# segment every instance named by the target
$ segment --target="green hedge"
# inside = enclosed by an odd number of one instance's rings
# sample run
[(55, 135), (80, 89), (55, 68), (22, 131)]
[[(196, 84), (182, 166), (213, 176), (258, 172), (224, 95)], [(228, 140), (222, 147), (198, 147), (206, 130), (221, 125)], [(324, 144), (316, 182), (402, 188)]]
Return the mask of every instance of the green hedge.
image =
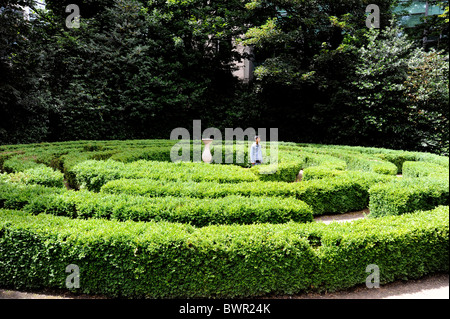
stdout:
[(22, 209), (25, 205), (29, 204), (30, 200), (36, 198), (40, 198), (45, 195), (54, 196), (66, 192), (64, 188), (47, 187), (40, 185), (29, 185), (18, 183), (13, 183), (8, 180), (6, 181), (0, 179), (0, 208), (18, 209)]
[(35, 184), (42, 185), (50, 187), (64, 187), (64, 175), (60, 171), (56, 171), (53, 169), (44, 165), (41, 165), (35, 168), (28, 169), (22, 172), (13, 173), (9, 174), (3, 174), (2, 179), (8, 181), (26, 184)]
[(265, 196), (269, 197), (276, 196), (296, 196), (296, 191), (300, 186), (294, 183), (272, 182), (256, 182), (228, 183), (206, 182), (178, 181), (171, 181), (144, 179), (121, 179), (111, 181), (102, 186), (100, 191), (101, 193), (138, 195), (152, 197), (175, 196), (182, 197), (205, 198), (218, 198), (230, 195), (253, 196)]
[(23, 151), (11, 150), (6, 150), (8, 151), (2, 150), (4, 151), (0, 151), (0, 172), (5, 172), (4, 167), (4, 162), (6, 161), (10, 158), (24, 153)]
[(387, 160), (396, 164), (399, 169), (398, 173), (402, 173), (403, 166), (406, 161), (410, 161), (427, 162), (446, 167), (449, 168), (449, 158), (444, 156), (440, 156), (435, 154), (416, 152), (396, 151), (386, 150), (386, 152), (381, 154), (376, 154), (374, 155), (384, 160)]
[(346, 162), (342, 160), (332, 156), (321, 154), (316, 154), (308, 152), (302, 151), (297, 154), (302, 157), (302, 164), (300, 168), (303, 169), (303, 175), (302, 180), (305, 181), (314, 179), (318, 179), (328, 177), (333, 177), (338, 175), (345, 170), (347, 166)]
[(152, 198), (122, 194), (118, 195), (101, 194), (84, 191), (74, 192), (70, 191), (56, 195), (51, 194), (30, 199), (28, 204), (24, 206), (23, 210), (34, 213), (48, 213), (79, 218), (109, 218), (119, 220), (148, 221), (165, 221), (187, 223), (200, 227), (213, 224), (245, 224), (270, 222), (271, 223), (284, 223), (289, 221), (304, 222), (309, 222), (313, 220), (312, 210), (306, 203), (292, 198), (270, 197), (255, 197), (227, 196), (222, 198), (208, 199), (200, 199), (184, 197), (161, 197)]
[(303, 146), (308, 148), (312, 148), (316, 150), (330, 151), (334, 154), (345, 152), (355, 153), (371, 157), (372, 159), (377, 158), (395, 164), (397, 167), (399, 175), (402, 171), (404, 161), (422, 161), (437, 164), (449, 168), (449, 156), (440, 156), (435, 154), (420, 152), (413, 152), (407, 151), (386, 149), (382, 148), (366, 147), (353, 146), (333, 145), (309, 144), (299, 144), (299, 146)]
[(366, 283), (366, 266), (373, 263), (379, 267), (381, 284), (400, 279), (418, 278), (430, 273), (449, 270), (449, 206), (430, 211), (373, 219), (357, 220), (350, 224), (299, 223), (214, 226), (198, 228), (187, 225), (162, 222), (122, 222), (102, 220), (80, 220), (44, 214), (32, 216), (19, 211), (0, 210), (0, 286), (13, 289), (54, 288), (66, 289), (65, 282), (68, 275), (65, 270), (70, 263), (80, 268), (80, 288), (71, 288), (74, 292), (121, 297), (177, 298), (214, 297), (226, 298), (259, 296), (271, 293), (286, 294), (313, 291), (333, 291)]
[[(346, 162), (346, 170), (354, 170), (378, 173), (379, 174), (393, 175), (397, 174), (398, 169), (396, 165), (388, 161), (382, 160), (378, 157), (360, 152), (352, 149), (347, 149), (329, 146), (314, 145), (314, 147), (309, 147), (305, 148), (306, 153), (311, 152), (329, 158), (324, 164), (328, 164), (339, 165), (336, 159)], [(335, 167), (334, 169), (340, 170), (343, 168)], [(336, 158), (333, 161), (332, 158)]]
[(296, 197), (304, 201), (312, 207), (315, 215), (319, 215), (331, 213), (342, 213), (361, 210), (367, 208), (369, 204), (369, 188), (377, 183), (390, 181), (396, 177), (385, 175), (366, 172), (366, 173), (355, 171), (347, 171), (330, 179), (318, 179), (302, 182), (296, 192)]
[[(109, 157), (110, 159), (126, 163), (132, 162), (140, 160), (159, 161), (164, 161), (169, 162), (171, 161), (170, 157), (170, 153), (171, 147), (161, 146), (163, 147), (147, 147), (140, 149), (136, 149), (132, 148), (128, 149), (121, 149), (114, 154)], [(98, 160), (100, 158), (92, 158)]]
[(7, 159), (3, 162), (3, 166), (2, 170), (5, 172), (10, 173), (20, 172), (26, 170), (35, 168), (40, 166), (39, 164), (34, 161), (30, 158), (24, 158), (23, 155), (19, 155), (21, 156), (15, 156)]
[(398, 215), (411, 212), (417, 210), (424, 210), (431, 209), (437, 206), (449, 204), (449, 182), (447, 178), (418, 178), (414, 179), (400, 179), (384, 184), (378, 184), (370, 188), (369, 192), (370, 196), (370, 201), (369, 205), (370, 211), (370, 216), (375, 217), (390, 215)]
[(257, 175), (260, 181), (271, 181), (288, 182), (292, 182), (296, 181), (298, 175), (302, 167), (302, 163), (293, 161), (291, 162), (283, 162), (276, 164), (260, 165), (256, 165), (250, 170)]
[(327, 213), (342, 213), (367, 208), (369, 203), (369, 188), (377, 183), (389, 181), (397, 177), (352, 171), (348, 171), (329, 179), (307, 181), (296, 183), (270, 182), (247, 182), (231, 184), (222, 184), (210, 182), (171, 182), (143, 179), (130, 180), (126, 179), (110, 181), (101, 188), (101, 192), (115, 194), (126, 193), (153, 197), (160, 196), (189, 196), (199, 198), (216, 198), (230, 195), (253, 196), (291, 196), (303, 201), (312, 207), (315, 216)]
[[(230, 184), (222, 184), (210, 182), (195, 183), (191, 182), (169, 182), (143, 179), (133, 180), (119, 180), (109, 182), (102, 190), (103, 196), (107, 193), (116, 194), (141, 195), (149, 197), (175, 196), (200, 198), (221, 198), (229, 195), (250, 196), (258, 197), (265, 196), (269, 202), (269, 197), (294, 197), (307, 203), (312, 209), (314, 215), (320, 215), (328, 213), (342, 213), (367, 208), (369, 203), (369, 188), (376, 183), (391, 180), (395, 177), (371, 173), (353, 172), (347, 172), (337, 177), (329, 179), (307, 181), (299, 183), (265, 182), (249, 182)], [(14, 197), (21, 199), (20, 203), (24, 203), (24, 198), (31, 193), (23, 187), (8, 185), (15, 191), (11, 192), (0, 191), (0, 198), (7, 196), (8, 201), (14, 202)], [(25, 190), (24, 195), (17, 195)], [(90, 195), (95, 196), (95, 192)], [(43, 200), (38, 197), (38, 201)]]
[(372, 172), (380, 174), (392, 175), (396, 175), (398, 170), (397, 166), (391, 162), (383, 161), (380, 159), (372, 158), (361, 155), (355, 153), (351, 153), (345, 154), (345, 153), (341, 156), (346, 160), (347, 164), (347, 169), (352, 170), (356, 170)]
[(305, 181), (317, 179), (325, 179), (335, 177), (340, 175), (344, 173), (346, 171), (342, 170), (334, 169), (335, 168), (325, 165), (319, 165), (321, 166), (316, 166), (310, 167), (303, 169), (303, 176), (302, 180)]
[(182, 180), (186, 181), (190, 180), (198, 182), (201, 181), (214, 181), (224, 183), (233, 183), (247, 181), (255, 181), (259, 178), (249, 170), (233, 165), (218, 165), (201, 163), (183, 162), (173, 163), (146, 161), (142, 160), (130, 163), (124, 163), (111, 160), (103, 161), (97, 161), (89, 160), (81, 163), (72, 168), (71, 172), (76, 176), (77, 183), (81, 186), (94, 191), (98, 191), (107, 181), (124, 178), (146, 178), (173, 181)]
[(212, 181), (222, 183), (233, 183), (255, 181), (259, 180), (266, 181), (295, 182), (302, 166), (300, 162), (287, 162), (275, 164), (263, 165), (257, 165), (250, 169), (246, 169), (235, 165), (226, 165), (183, 162), (174, 163), (166, 162), (157, 162), (140, 160), (126, 164), (110, 160), (105, 161), (85, 161), (74, 166), (68, 173), (75, 181), (73, 183), (90, 190), (97, 191), (108, 181), (123, 178), (131, 178), (133, 179), (142, 178), (173, 181), (193, 181), (197, 182), (208, 181)]
[(448, 178), (449, 176), (449, 171), (448, 167), (444, 167), (437, 164), (420, 161), (417, 162), (413, 161), (405, 161), (403, 165), (403, 177), (408, 177), (406, 178), (413, 177), (411, 178), (420, 177), (426, 177), (428, 176), (433, 177), (437, 177), (442, 176)]

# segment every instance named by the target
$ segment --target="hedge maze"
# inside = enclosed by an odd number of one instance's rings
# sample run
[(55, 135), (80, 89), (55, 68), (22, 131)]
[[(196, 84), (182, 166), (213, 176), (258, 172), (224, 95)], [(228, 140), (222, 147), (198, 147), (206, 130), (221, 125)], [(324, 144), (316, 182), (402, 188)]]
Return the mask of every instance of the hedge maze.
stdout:
[[(449, 271), (449, 158), (425, 153), (361, 147), (303, 144), (279, 142), (276, 174), (265, 174), (272, 164), (249, 167), (247, 149), (216, 144), (212, 151), (220, 149), (230, 164), (191, 162), (171, 162), (171, 149), (177, 141), (164, 140), (86, 141), (0, 146), (0, 287), (18, 289), (66, 289), (66, 267), (72, 263), (80, 269), (80, 287), (69, 289), (76, 293), (100, 294), (112, 297), (138, 298), (243, 297), (306, 292), (334, 291), (366, 283), (366, 265), (373, 264), (379, 266), (381, 283), (420, 277), (432, 273)], [(326, 224), (314, 221), (315, 216), (359, 211), (367, 208), (371, 211), (365, 218), (351, 222)], [(300, 182), (297, 176), (300, 170), (304, 173)], [(236, 162), (243, 156), (244, 162)]]

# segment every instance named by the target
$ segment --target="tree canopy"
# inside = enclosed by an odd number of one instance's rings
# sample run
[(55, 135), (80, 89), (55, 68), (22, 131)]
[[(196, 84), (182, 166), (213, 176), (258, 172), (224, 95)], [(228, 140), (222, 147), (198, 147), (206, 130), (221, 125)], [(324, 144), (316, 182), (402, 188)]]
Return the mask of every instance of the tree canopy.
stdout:
[[(0, 2), (0, 97), (1, 111), (0, 142), (6, 143), (87, 139), (168, 138), (172, 129), (179, 127), (191, 128), (193, 119), (201, 119), (205, 126), (224, 127), (278, 127), (281, 140), (319, 143), (381, 146), (448, 153), (448, 84), (448, 52), (440, 51), (442, 45), (423, 47), (420, 36), (395, 26), (392, 9), (397, 0), (379, 0), (381, 29), (368, 29), (365, 23), (368, 0), (245, 0), (215, 1), (193, 0), (86, 0), (78, 2), (81, 16), (79, 28), (66, 28), (68, 0), (46, 0), (46, 10), (36, 10), (32, 20), (24, 20), (18, 6), (35, 8), (33, 0), (10, 0)], [(233, 76), (237, 61), (251, 57), (255, 65), (254, 80), (246, 85)], [(430, 32), (448, 33), (448, 5), (446, 13), (427, 22)], [(252, 56), (237, 50), (237, 43), (253, 48)]]

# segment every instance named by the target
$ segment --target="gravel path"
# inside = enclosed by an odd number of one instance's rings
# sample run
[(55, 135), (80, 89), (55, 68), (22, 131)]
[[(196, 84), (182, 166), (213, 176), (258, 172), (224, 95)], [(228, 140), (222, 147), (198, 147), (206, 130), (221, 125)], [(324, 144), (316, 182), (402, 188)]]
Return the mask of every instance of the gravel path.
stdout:
[(326, 224), (328, 224), (333, 221), (342, 222), (346, 222), (355, 220), (363, 218), (369, 214), (369, 209), (364, 209), (364, 210), (346, 213), (340, 214), (328, 215), (318, 216), (314, 218), (314, 221), (319, 222), (323, 222)]
[(332, 293), (320, 294), (315, 293), (303, 294), (299, 294), (291, 296), (271, 296), (266, 298), (299, 299), (449, 299), (449, 274), (435, 274), (415, 280), (402, 281), (398, 281), (382, 285), (378, 288), (374, 288), (370, 289), (363, 285), (346, 290)]

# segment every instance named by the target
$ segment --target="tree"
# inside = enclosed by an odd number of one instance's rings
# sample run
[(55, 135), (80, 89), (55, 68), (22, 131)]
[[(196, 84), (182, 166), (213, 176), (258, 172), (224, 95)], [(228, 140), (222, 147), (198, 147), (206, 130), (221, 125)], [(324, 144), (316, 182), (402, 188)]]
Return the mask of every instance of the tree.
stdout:
[(426, 52), (420, 47), (415, 47), (414, 41), (410, 40), (400, 27), (392, 23), (392, 26), (382, 31), (372, 30), (367, 34), (368, 44), (358, 49), (359, 58), (357, 62), (354, 85), (357, 98), (352, 100), (358, 129), (365, 138), (371, 145), (448, 153), (448, 55), (434, 51)]
[(439, 52), (434, 49), (427, 51), (421, 49), (417, 49), (412, 53), (408, 64), (409, 68), (408, 75), (405, 82), (405, 92), (408, 99), (408, 105), (412, 112), (411, 119), (414, 123), (413, 127), (416, 129), (416, 133), (420, 138), (420, 149), (437, 153), (448, 156), (449, 152), (449, 54), (442, 51)]
[[(233, 48), (233, 38), (244, 32), (247, 13), (241, 0), (208, 3), (200, 0), (172, 1), (105, 0), (99, 3), (88, 1), (81, 8), (81, 28), (68, 30), (62, 25), (67, 14), (61, 8), (66, 2), (49, 1), (50, 11), (46, 18), (50, 25), (47, 36), (48, 42), (43, 50), (46, 56), (47, 88), (52, 111), (52, 127), (50, 139), (99, 138), (168, 137), (172, 129), (179, 126), (188, 127), (192, 124), (192, 118), (206, 118), (206, 122), (220, 122), (226, 119), (226, 114), (218, 120), (218, 111), (205, 114), (204, 109), (225, 110), (237, 100), (230, 101), (229, 95), (238, 98), (239, 84), (232, 75), (233, 61), (241, 57)], [(84, 17), (85, 10), (89, 13)]]
[[(356, 53), (352, 46), (365, 44), (363, 35), (367, 29), (365, 23), (366, 17), (365, 10), (370, 1), (359, 0), (355, 1), (341, 0), (334, 1), (324, 0), (279, 0), (273, 1), (255, 0), (247, 6), (250, 11), (256, 11), (261, 15), (266, 17), (265, 22), (250, 29), (246, 34), (243, 43), (254, 47), (256, 66), (255, 72), (256, 78), (255, 85), (261, 99), (269, 105), (263, 112), (267, 117), (266, 126), (282, 126), (279, 137), (283, 139), (314, 142), (319, 143), (348, 142), (348, 138), (353, 136), (345, 134), (349, 123), (347, 106), (345, 102), (352, 93), (347, 90), (346, 84), (350, 81), (348, 75), (353, 73)], [(392, 0), (377, 1), (380, 8), (382, 28), (388, 24)]]
[(40, 79), (40, 55), (32, 48), (36, 33), (33, 28), (37, 23), (24, 18), (24, 7), (34, 8), (35, 3), (31, 0), (0, 1), (0, 122), (0, 144), (39, 141), (47, 135), (46, 126), (41, 124), (47, 121), (46, 110), (40, 103), (38, 96), (38, 90)]

